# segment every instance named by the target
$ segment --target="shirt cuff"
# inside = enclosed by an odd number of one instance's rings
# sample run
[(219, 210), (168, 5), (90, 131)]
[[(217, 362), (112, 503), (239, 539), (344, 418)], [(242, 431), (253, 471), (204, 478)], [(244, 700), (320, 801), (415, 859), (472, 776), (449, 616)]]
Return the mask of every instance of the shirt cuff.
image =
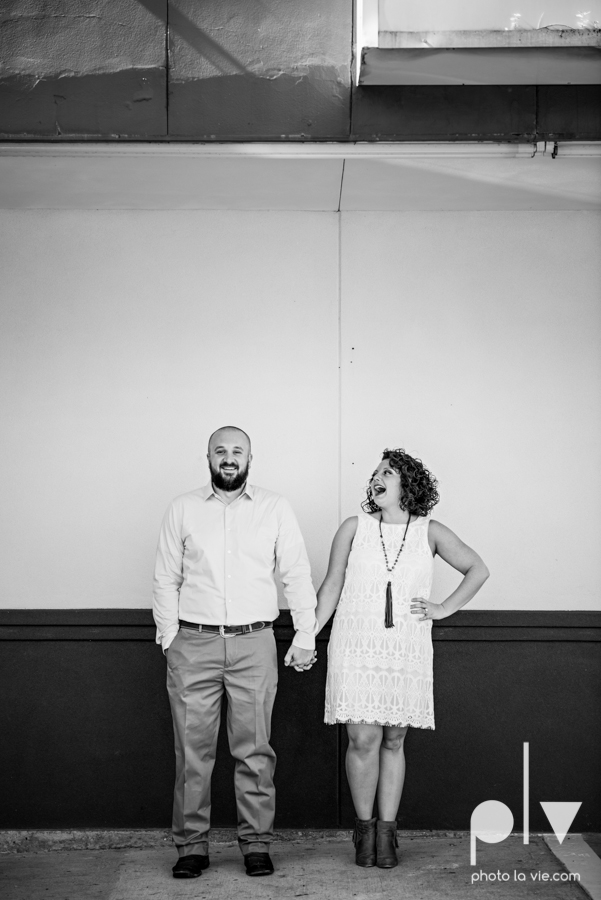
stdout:
[(164, 654), (176, 636), (179, 629), (175, 629), (177, 630), (170, 631), (165, 634), (161, 635), (161, 642), (163, 654)]
[(304, 632), (296, 631), (292, 644), (300, 648), (307, 650), (315, 650), (315, 634), (308, 634)]

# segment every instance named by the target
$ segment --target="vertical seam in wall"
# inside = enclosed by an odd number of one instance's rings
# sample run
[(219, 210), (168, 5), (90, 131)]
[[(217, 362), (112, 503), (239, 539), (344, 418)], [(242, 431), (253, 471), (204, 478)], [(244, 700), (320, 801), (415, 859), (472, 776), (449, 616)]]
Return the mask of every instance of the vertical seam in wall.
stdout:
[(343, 189), (343, 185), (345, 170), (345, 164), (346, 160), (343, 158), (342, 163), (341, 180), (340, 185), (339, 198), (337, 211), (340, 215), (341, 209), (342, 193)]
[(349, 95), (348, 113), (349, 119), (348, 139), (352, 141), (353, 135), (353, 110), (355, 82), (355, 70), (357, 50), (357, 4), (353, 3), (352, 7), (351, 22), (351, 47), (350, 70)]
[(165, 112), (166, 110), (166, 136), (170, 137), (169, 116), (169, 99), (170, 77), (170, 64), (169, 41), (169, 6), (170, 0), (166, 0), (166, 20), (165, 43), (165, 59), (166, 81)]
[[(340, 524), (341, 518), (342, 463), (342, 252), (341, 248), (342, 228), (341, 212), (339, 207), (337, 214), (338, 218), (338, 337), (338, 483), (337, 488), (338, 498), (338, 524)], [(344, 172), (344, 161), (343, 163), (343, 174)]]
[[(338, 483), (337, 487), (338, 493), (338, 525), (341, 519), (342, 467), (342, 215), (341, 211), (342, 183), (344, 175), (344, 159), (341, 177), (341, 187), (337, 214), (338, 218)], [(344, 766), (342, 760), (342, 738), (341, 731), (343, 727), (339, 723), (336, 727), (336, 758), (337, 762), (336, 797), (336, 807), (338, 827), (342, 827), (342, 783)]]

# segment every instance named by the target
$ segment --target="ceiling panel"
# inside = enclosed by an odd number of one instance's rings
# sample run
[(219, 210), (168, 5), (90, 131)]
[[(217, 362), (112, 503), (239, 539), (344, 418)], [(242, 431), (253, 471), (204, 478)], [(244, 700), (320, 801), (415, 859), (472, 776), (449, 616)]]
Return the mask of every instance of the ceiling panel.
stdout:
[(54, 155), (0, 156), (0, 208), (196, 209), (329, 210), (338, 208), (343, 160), (339, 159), (271, 159), (241, 156), (224, 158), (169, 154), (95, 153), (61, 155), (55, 148)]
[(374, 210), (599, 209), (601, 205), (601, 143), (529, 145), (466, 143), (389, 144), (384, 143), (271, 145), (108, 145), (0, 145), (0, 208), (41, 209), (177, 209), (334, 211), (339, 210)]
[(341, 205), (341, 210), (522, 210), (601, 209), (601, 160), (597, 158), (553, 158), (549, 155), (538, 154), (532, 158), (502, 159), (432, 159), (346, 160)]

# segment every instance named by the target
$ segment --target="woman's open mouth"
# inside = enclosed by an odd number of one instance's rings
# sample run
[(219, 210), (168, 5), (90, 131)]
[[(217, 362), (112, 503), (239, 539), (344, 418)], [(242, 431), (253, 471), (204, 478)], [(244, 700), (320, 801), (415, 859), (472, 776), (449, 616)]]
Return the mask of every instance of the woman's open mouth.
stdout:
[(373, 493), (377, 496), (379, 496), (385, 493), (386, 491), (385, 487), (379, 484), (375, 484), (372, 489)]

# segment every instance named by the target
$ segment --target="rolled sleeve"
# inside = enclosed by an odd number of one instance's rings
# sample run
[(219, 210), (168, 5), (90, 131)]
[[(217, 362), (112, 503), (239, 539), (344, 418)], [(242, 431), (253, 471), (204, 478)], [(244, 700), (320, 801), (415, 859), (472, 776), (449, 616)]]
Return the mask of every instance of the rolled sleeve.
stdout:
[(317, 601), (311, 578), (310, 566), (304, 542), (298, 523), (290, 505), (285, 498), (279, 498), (278, 511), (278, 536), (276, 544), (276, 558), (286, 598), (292, 617), (296, 633), (293, 642), (299, 648), (310, 650), (315, 648), (315, 637), (318, 627), (315, 612)]
[(181, 533), (181, 514), (173, 502), (165, 514), (160, 531), (156, 555), (153, 586), (153, 615), (157, 629), (156, 642), (161, 644), (164, 653), (179, 630), (179, 593), (183, 580), (183, 561), (184, 545)]

